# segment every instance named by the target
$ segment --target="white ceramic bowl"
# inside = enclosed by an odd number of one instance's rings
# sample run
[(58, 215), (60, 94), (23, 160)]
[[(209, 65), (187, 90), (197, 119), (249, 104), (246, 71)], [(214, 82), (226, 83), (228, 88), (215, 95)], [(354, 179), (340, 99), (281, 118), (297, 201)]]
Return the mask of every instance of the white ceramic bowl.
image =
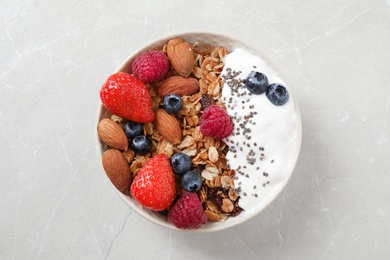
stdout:
[[(289, 137), (286, 144), (290, 147), (291, 152), (288, 164), (279, 172), (273, 173), (275, 175), (272, 182), (269, 184), (256, 204), (244, 209), (238, 216), (229, 218), (223, 222), (209, 222), (197, 229), (184, 230), (180, 230), (188, 232), (209, 232), (221, 230), (235, 226), (248, 220), (257, 215), (277, 197), (286, 185), (292, 174), (297, 161), (301, 146), (302, 131), (301, 126), (301, 118), (299, 108), (291, 88), (286, 84), (290, 94), (290, 98), (294, 107), (294, 112), (296, 118), (295, 125), (294, 134)], [(281, 76), (281, 73), (276, 70), (272, 62), (255, 48), (239, 40), (223, 35), (205, 32), (193, 32), (189, 33), (184, 33), (166, 36), (153, 41), (147, 44), (130, 55), (116, 71), (131, 73), (131, 64), (134, 58), (140, 53), (153, 48), (161, 47), (170, 39), (177, 37), (181, 37), (191, 43), (198, 41), (208, 43), (217, 47), (224, 46), (227, 50), (231, 51), (237, 48), (243, 49), (265, 60), (270, 67), (286, 82), (285, 77)], [(112, 185), (112, 186), (117, 193), (130, 208), (145, 218), (157, 224), (170, 229), (179, 230), (170, 223), (165, 216), (142, 207), (132, 198), (123, 194)], [(103, 118), (109, 117), (112, 115), (100, 104), (97, 117), (96, 125)], [(104, 152), (104, 147), (96, 134), (99, 156)], [(257, 186), (262, 187), (260, 182)], [(252, 138), (256, 138), (254, 135)]]

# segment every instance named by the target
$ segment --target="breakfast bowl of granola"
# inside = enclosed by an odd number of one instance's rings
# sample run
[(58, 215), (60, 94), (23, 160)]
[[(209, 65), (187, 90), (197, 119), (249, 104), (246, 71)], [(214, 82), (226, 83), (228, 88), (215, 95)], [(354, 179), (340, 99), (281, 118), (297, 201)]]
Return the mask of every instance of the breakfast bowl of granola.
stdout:
[(131, 209), (152, 222), (167, 228), (184, 231), (207, 232), (221, 230), (238, 225), (257, 215), (276, 198), (287, 184), (293, 172), (299, 156), (302, 135), (300, 111), (292, 89), (270, 60), (253, 47), (237, 39), (215, 33), (182, 33), (161, 38), (149, 43), (133, 53), (105, 81), (98, 92), (101, 102), (97, 117), (97, 143), (101, 163), (108, 180), (118, 194)]

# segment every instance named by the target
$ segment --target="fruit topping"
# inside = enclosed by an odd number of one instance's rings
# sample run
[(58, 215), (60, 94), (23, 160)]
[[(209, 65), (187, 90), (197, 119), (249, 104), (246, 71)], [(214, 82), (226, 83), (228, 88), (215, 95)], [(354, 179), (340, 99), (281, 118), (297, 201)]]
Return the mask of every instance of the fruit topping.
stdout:
[(170, 162), (174, 173), (181, 176), (182, 175), (187, 172), (191, 170), (191, 168), (192, 164), (191, 159), (187, 154), (181, 153), (176, 153), (171, 157)]
[(168, 58), (165, 53), (159, 50), (151, 50), (146, 52), (142, 53), (137, 56), (132, 64), (132, 70), (135, 76), (141, 80), (146, 83), (153, 82), (157, 81), (163, 78), (167, 75), (169, 68), (169, 62)]
[(176, 187), (171, 165), (170, 165), (168, 157), (164, 154), (158, 154), (148, 160), (142, 168), (138, 172), (132, 183), (130, 190), (134, 199), (143, 206), (155, 211), (162, 211), (171, 206), (176, 194)]
[(203, 210), (202, 204), (198, 197), (196, 193), (186, 192), (177, 201), (168, 212), (168, 219), (178, 228), (183, 229), (196, 228), (206, 223), (207, 222), (207, 218)]
[(255, 71), (251, 71), (245, 80), (245, 84), (248, 90), (253, 93), (256, 94), (261, 94), (265, 92), (266, 92), (268, 85), (268, 78), (263, 73)]
[(211, 105), (205, 109), (203, 114), (200, 120), (200, 130), (203, 135), (211, 137), (218, 139), (222, 139), (230, 136), (233, 130), (233, 124), (230, 117), (222, 107), (215, 105)]
[(277, 83), (272, 83), (274, 84), (270, 84), (266, 92), (266, 95), (270, 102), (275, 105), (278, 106), (284, 105), (288, 100), (289, 98), (289, 94), (286, 88), (282, 85)]
[(203, 94), (201, 100), (200, 99), (201, 105), (201, 109), (203, 110), (211, 105), (215, 104), (214, 103), (214, 99), (208, 94)]
[(181, 111), (182, 107), (182, 101), (180, 96), (176, 94), (170, 94), (166, 96), (163, 101), (163, 107), (165, 110), (167, 112), (171, 114), (175, 114)]
[(143, 155), (146, 154), (151, 151), (152, 147), (152, 143), (151, 139), (147, 136), (143, 135), (139, 135), (135, 137), (134, 137), (131, 143), (131, 149), (137, 154)]
[(144, 134), (143, 133), (143, 125), (144, 124), (131, 121), (127, 121), (124, 126), (124, 130), (127, 137), (128, 138), (132, 138), (136, 136)]
[(130, 120), (136, 122), (146, 123), (154, 121), (154, 114), (152, 104), (152, 99), (149, 91), (145, 84), (145, 83), (131, 75), (123, 72), (117, 72), (109, 77), (103, 85), (100, 91), (100, 97), (103, 104), (111, 113)]
[(182, 187), (186, 190), (191, 192), (195, 192), (199, 190), (201, 188), (202, 184), (202, 178), (200, 174), (198, 172), (194, 171), (188, 171), (183, 175), (181, 179)]

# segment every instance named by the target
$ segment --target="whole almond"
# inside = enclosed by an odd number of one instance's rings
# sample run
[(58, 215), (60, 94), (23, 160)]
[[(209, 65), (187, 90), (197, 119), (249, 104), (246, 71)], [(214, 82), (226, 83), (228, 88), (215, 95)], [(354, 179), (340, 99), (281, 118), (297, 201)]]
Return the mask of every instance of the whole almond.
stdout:
[(103, 153), (102, 157), (102, 161), (103, 167), (106, 173), (110, 180), (117, 189), (126, 195), (130, 195), (131, 178), (131, 174), (129, 165), (125, 157), (119, 150), (115, 149), (109, 149)]
[(167, 46), (167, 54), (168, 58), (176, 72), (180, 75), (184, 77), (188, 77), (191, 73), (195, 62), (195, 58), (194, 53), (190, 44), (181, 38), (175, 38), (168, 41)]
[(191, 77), (185, 78), (181, 76), (171, 76), (160, 83), (157, 90), (159, 95), (164, 98), (166, 95), (171, 94), (176, 94), (180, 96), (189, 95), (190, 95), (198, 91), (199, 87), (199, 83), (197, 79)]
[(167, 139), (167, 140), (173, 144), (179, 144), (181, 141), (181, 128), (179, 123), (177, 119), (173, 115), (169, 114), (163, 109), (158, 109), (155, 114), (155, 118), (154, 125), (161, 135)]
[(103, 142), (110, 147), (125, 151), (128, 149), (128, 140), (126, 135), (121, 127), (116, 122), (109, 118), (103, 118), (99, 123), (97, 127), (98, 135), (101, 141)]

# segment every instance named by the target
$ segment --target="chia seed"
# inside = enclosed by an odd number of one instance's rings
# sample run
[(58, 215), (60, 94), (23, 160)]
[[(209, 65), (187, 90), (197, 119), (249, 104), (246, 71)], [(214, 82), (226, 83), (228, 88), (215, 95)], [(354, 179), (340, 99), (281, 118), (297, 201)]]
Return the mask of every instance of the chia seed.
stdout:
[[(232, 97), (228, 98), (227, 107), (232, 110), (237, 110), (249, 108), (251, 110), (242, 116), (238, 114), (244, 111), (235, 111), (231, 117), (235, 123), (235, 127), (232, 136), (238, 136), (243, 135), (245, 141), (241, 142), (234, 142), (231, 138), (225, 141), (232, 145), (228, 150), (234, 153), (242, 152), (248, 148), (249, 148), (246, 157), (246, 161), (237, 167), (235, 171), (238, 174), (234, 177), (235, 181), (240, 179), (240, 175), (249, 179), (249, 174), (244, 172), (248, 172), (247, 166), (263, 161), (266, 157), (264, 151), (266, 150), (256, 142), (250, 141), (252, 137), (252, 126), (257, 125), (253, 117), (259, 113), (255, 110), (257, 106), (251, 99), (252, 93), (246, 90), (245, 80), (238, 77), (242, 72), (234, 70), (230, 68), (226, 68), (226, 74), (221, 76), (226, 84), (226, 85), (230, 90)], [(243, 196), (251, 195), (250, 196), (258, 197), (258, 193), (250, 193), (242, 192)], [(239, 181), (236, 191), (241, 193), (241, 181)], [(257, 164), (256, 167), (256, 171), (260, 171), (261, 165)], [(271, 182), (267, 181), (261, 184), (264, 187)], [(268, 177), (268, 173), (263, 170), (263, 176)], [(253, 185), (253, 190), (257, 190), (257, 185)], [(234, 158), (238, 158), (238, 154), (233, 154)], [(242, 97), (242, 100), (235, 98), (237, 97)], [(274, 158), (269, 162), (274, 163)], [(251, 149), (252, 147), (256, 147), (256, 149)], [(256, 69), (256, 66), (252, 67)], [(223, 100), (226, 100), (225, 96)]]

